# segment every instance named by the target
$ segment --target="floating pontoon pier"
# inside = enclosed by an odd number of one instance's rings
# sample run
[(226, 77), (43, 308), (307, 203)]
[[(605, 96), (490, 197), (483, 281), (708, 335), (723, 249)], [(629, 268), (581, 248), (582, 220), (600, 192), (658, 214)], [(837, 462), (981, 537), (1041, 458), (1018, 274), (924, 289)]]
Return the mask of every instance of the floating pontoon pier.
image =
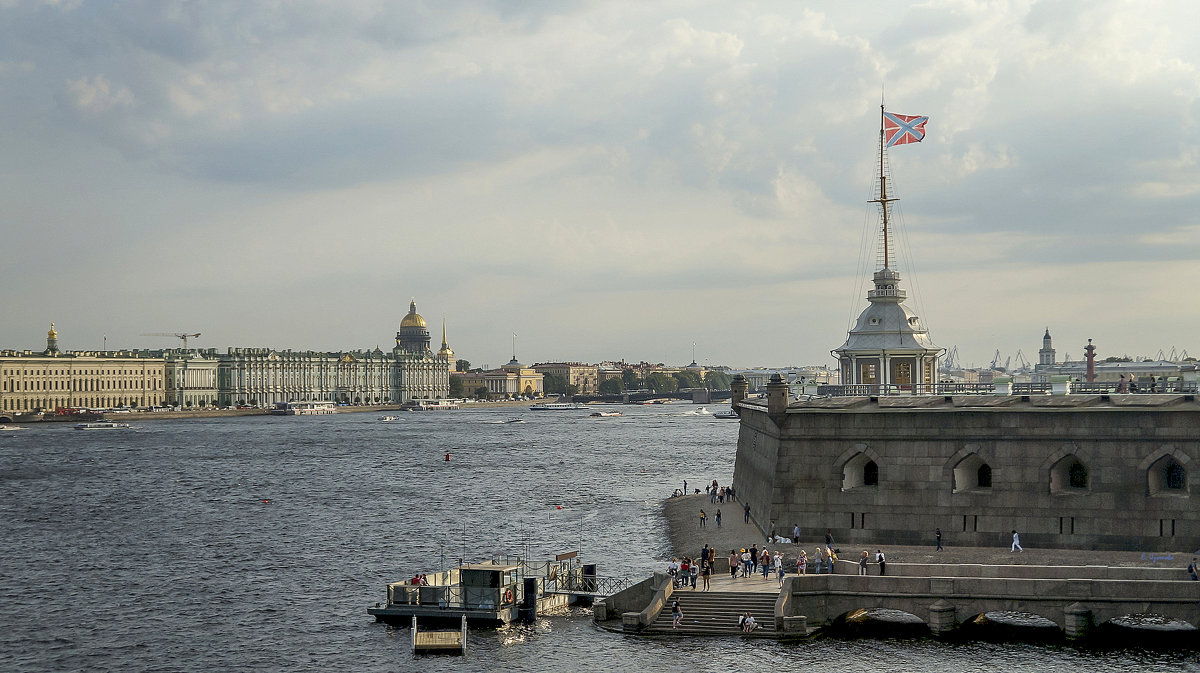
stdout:
[(598, 578), (595, 564), (582, 564), (576, 551), (557, 555), (554, 561), (530, 562), (518, 557), (499, 557), (486, 562), (466, 564), (426, 576), (427, 584), (415, 585), (408, 581), (387, 584), (387, 603), (366, 610), (378, 621), (398, 625), (406, 625), (412, 617), (419, 617), (422, 623), (451, 623), (464, 619), (475, 625), (499, 625), (518, 620), (533, 620), (541, 613), (578, 603), (589, 604), (595, 599), (622, 590), (630, 584), (625, 578)]

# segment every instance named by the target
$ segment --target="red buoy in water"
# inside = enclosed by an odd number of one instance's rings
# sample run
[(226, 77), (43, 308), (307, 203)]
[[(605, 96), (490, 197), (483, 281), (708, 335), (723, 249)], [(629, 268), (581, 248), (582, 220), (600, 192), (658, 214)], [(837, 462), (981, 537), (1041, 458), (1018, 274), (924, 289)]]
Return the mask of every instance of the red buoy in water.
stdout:
[(451, 460), (451, 456), (450, 452), (447, 452), (445, 455), (444, 459), (447, 463), (448, 462)]

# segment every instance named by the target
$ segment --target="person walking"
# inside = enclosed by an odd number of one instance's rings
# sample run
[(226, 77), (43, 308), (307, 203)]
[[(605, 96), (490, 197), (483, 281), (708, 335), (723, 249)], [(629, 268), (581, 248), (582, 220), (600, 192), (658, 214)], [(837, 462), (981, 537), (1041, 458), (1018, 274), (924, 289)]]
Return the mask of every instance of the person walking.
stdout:
[(807, 568), (807, 559), (805, 550), (801, 548), (797, 560), (797, 573), (800, 575), (805, 575)]
[(943, 551), (942, 538), (942, 533), (939, 526), (935, 531), (936, 549), (934, 550), (938, 552)]
[(700, 572), (700, 564), (694, 561), (693, 561), (689, 570), (690, 576), (690, 589), (695, 590), (697, 586), (697, 582)]
[(755, 574), (758, 570), (759, 558), (759, 551), (756, 543), (752, 545), (750, 550), (751, 566), (751, 572)]
[(702, 586), (704, 591), (711, 591), (710, 580), (713, 568), (711, 561), (704, 561), (702, 564), (701, 574), (702, 580)]
[(867, 550), (862, 550), (859, 561), (859, 576), (867, 576), (867, 567), (869, 559)]
[(731, 549), (730, 555), (728, 561), (731, 579), (736, 579), (738, 575), (738, 571), (740, 564), (740, 557), (736, 551)]
[(677, 600), (672, 603), (673, 630), (674, 629), (678, 628), (682, 622), (683, 614)]
[(879, 566), (880, 572), (880, 576), (884, 576), (886, 573), (886, 559), (881, 549), (877, 549), (876, 562)]
[(745, 578), (749, 576), (751, 568), (751, 556), (748, 549), (743, 548), (741, 555), (741, 577)]
[(826, 533), (825, 538), (826, 547), (833, 549), (833, 537), (829, 528)]
[(798, 522), (793, 526), (793, 533), (792, 540), (793, 544), (800, 544), (799, 539), (800, 534), (800, 530)]
[(721, 518), (722, 516), (720, 508), (717, 508), (715, 515), (715, 522), (717, 527), (720, 528), (721, 526)]
[(765, 547), (760, 556), (759, 561), (763, 578), (765, 579), (768, 577), (771, 567), (771, 554)]
[(783, 553), (777, 552), (774, 556), (775, 571), (778, 579), (779, 585), (782, 588), (785, 575)]
[(1187, 570), (1190, 580), (1197, 581), (1200, 577), (1198, 577), (1197, 560), (1194, 556), (1188, 566)]
[(748, 524), (750, 517), (750, 512), (751, 508), (749, 502), (744, 505), (744, 522)]
[(704, 529), (705, 525), (707, 516), (704, 510), (701, 508), (699, 518), (699, 527)]
[(1011, 552), (1019, 551), (1023, 552), (1023, 548), (1021, 546), (1018, 532), (1014, 529), (1012, 532), (1012, 545), (1010, 551)]

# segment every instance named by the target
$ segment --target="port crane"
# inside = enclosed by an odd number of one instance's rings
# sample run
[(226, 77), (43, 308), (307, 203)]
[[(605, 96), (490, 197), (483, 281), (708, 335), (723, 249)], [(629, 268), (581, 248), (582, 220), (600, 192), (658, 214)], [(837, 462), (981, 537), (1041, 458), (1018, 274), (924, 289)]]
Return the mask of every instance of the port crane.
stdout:
[(143, 333), (142, 336), (172, 337), (181, 339), (183, 343), (183, 349), (187, 351), (187, 340), (190, 338), (197, 338), (201, 336), (201, 333), (181, 333), (175, 332), (169, 333), (158, 332), (154, 333)]

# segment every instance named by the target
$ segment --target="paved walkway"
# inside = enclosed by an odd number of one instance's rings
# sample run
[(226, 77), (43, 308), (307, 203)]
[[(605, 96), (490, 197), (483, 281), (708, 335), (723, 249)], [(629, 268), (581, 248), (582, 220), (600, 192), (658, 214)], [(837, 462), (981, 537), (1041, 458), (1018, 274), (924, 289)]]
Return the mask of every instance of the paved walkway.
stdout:
[[(890, 563), (917, 563), (1059, 565), (1162, 566), (1177, 567), (1182, 572), (1194, 554), (1188, 551), (1144, 553), (1139, 552), (1077, 550), (1026, 548), (1025, 553), (1012, 553), (1007, 540), (995, 547), (956, 547), (953, 543), (953, 531), (944, 531), (945, 552), (935, 552), (931, 530), (929, 546), (878, 545), (856, 546), (841, 543), (841, 560), (855, 560), (864, 548), (873, 560), (876, 549), (882, 549)], [(708, 496), (703, 494), (668, 498), (664, 504), (664, 513), (668, 526), (668, 535), (674, 555), (698, 558), (702, 547), (706, 544), (716, 549), (719, 557), (728, 557), (730, 550), (757, 544), (763, 549), (764, 537), (754, 525), (744, 523), (742, 505), (736, 502), (714, 505), (710, 503)], [(781, 551), (788, 562), (793, 563), (801, 546), (793, 544), (767, 545), (772, 552)], [(823, 540), (805, 540), (803, 546), (810, 557), (824, 544)], [(756, 579), (734, 580), (748, 584), (778, 586), (776, 580), (762, 580), (761, 575)], [(699, 513), (702, 508), (709, 517), (704, 528), (699, 527)], [(722, 510), (722, 527), (717, 527), (714, 520), (717, 507)], [(791, 536), (791, 524), (779, 527), (779, 534)], [(870, 574), (876, 574), (877, 568), (872, 564)]]

